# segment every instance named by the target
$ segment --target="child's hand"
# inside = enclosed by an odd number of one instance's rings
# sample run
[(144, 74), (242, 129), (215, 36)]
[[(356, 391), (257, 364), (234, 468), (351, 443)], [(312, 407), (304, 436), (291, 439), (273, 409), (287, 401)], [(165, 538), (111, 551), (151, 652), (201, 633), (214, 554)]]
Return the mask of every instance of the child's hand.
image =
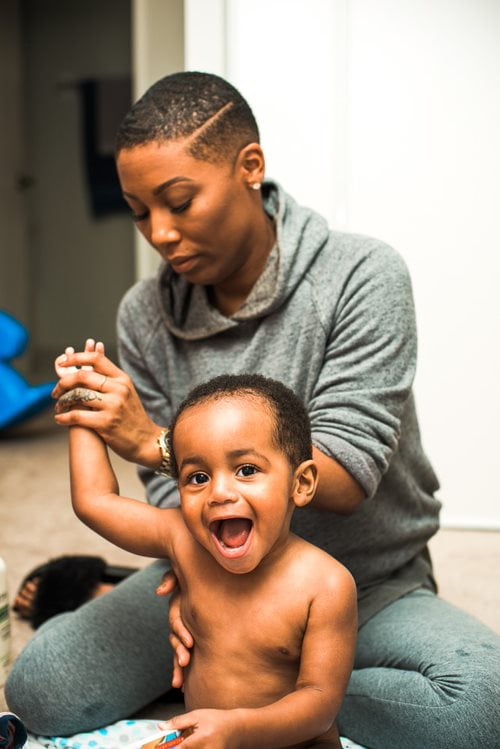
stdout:
[[(63, 363), (67, 360), (67, 356), (74, 353), (75, 351), (73, 347), (66, 347), (65, 353), (56, 358), (55, 363), (55, 370), (58, 377), (61, 378), (68, 374), (78, 371), (78, 368), (73, 366), (69, 367)], [(86, 340), (84, 351), (87, 352), (96, 352), (104, 354), (105, 351), (103, 342), (97, 342), (93, 339), (90, 338)], [(92, 367), (83, 365), (82, 369), (87, 370), (92, 370)]]
[(182, 732), (183, 740), (180, 745), (184, 749), (228, 749), (237, 749), (241, 744), (242, 733), (244, 728), (238, 719), (239, 710), (199, 709), (177, 716), (168, 721), (159, 724), (159, 728), (163, 730), (177, 730)]

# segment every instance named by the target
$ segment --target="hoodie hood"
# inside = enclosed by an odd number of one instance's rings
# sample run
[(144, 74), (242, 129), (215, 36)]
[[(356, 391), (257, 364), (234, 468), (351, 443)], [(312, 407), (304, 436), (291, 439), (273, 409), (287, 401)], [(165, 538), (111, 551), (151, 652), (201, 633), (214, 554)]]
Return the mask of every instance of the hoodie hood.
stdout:
[(166, 262), (159, 266), (157, 278), (157, 288), (161, 301), (165, 324), (170, 333), (183, 340), (200, 340), (234, 328), (242, 322), (266, 316), (281, 306), (295, 289), (329, 239), (329, 230), (325, 219), (310, 209), (299, 206), (276, 182), (266, 181), (261, 188), (265, 212), (276, 222), (276, 243), (271, 251), (264, 269), (245, 302), (233, 315), (226, 317), (210, 303), (206, 287), (192, 284), (173, 272)]

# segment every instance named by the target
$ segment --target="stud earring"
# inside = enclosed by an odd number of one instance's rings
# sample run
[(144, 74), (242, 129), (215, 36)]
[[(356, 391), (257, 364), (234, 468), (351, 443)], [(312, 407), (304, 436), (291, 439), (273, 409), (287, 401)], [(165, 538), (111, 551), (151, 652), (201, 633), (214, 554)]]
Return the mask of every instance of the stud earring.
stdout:
[(261, 183), (259, 182), (256, 182), (249, 184), (249, 187), (254, 190), (260, 190), (261, 188)]

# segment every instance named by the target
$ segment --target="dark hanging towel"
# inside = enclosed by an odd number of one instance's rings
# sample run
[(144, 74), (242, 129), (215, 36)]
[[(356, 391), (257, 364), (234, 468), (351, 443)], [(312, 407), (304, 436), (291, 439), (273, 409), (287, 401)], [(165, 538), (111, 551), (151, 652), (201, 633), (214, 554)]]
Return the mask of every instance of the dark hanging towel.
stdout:
[(114, 144), (118, 127), (131, 105), (131, 77), (121, 77), (80, 81), (79, 86), (82, 105), (82, 136), (84, 163), (91, 209), (94, 216), (98, 218), (114, 213), (128, 210), (122, 198), (116, 171), (114, 156)]

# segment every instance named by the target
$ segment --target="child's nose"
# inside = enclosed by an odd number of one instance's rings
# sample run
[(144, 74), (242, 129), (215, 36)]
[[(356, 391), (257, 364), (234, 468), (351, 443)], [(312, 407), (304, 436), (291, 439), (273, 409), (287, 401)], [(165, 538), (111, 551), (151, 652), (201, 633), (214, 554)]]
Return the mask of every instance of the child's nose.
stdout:
[(232, 481), (228, 478), (221, 476), (213, 479), (212, 484), (212, 490), (209, 502), (210, 505), (214, 505), (232, 503), (237, 501), (239, 497)]

